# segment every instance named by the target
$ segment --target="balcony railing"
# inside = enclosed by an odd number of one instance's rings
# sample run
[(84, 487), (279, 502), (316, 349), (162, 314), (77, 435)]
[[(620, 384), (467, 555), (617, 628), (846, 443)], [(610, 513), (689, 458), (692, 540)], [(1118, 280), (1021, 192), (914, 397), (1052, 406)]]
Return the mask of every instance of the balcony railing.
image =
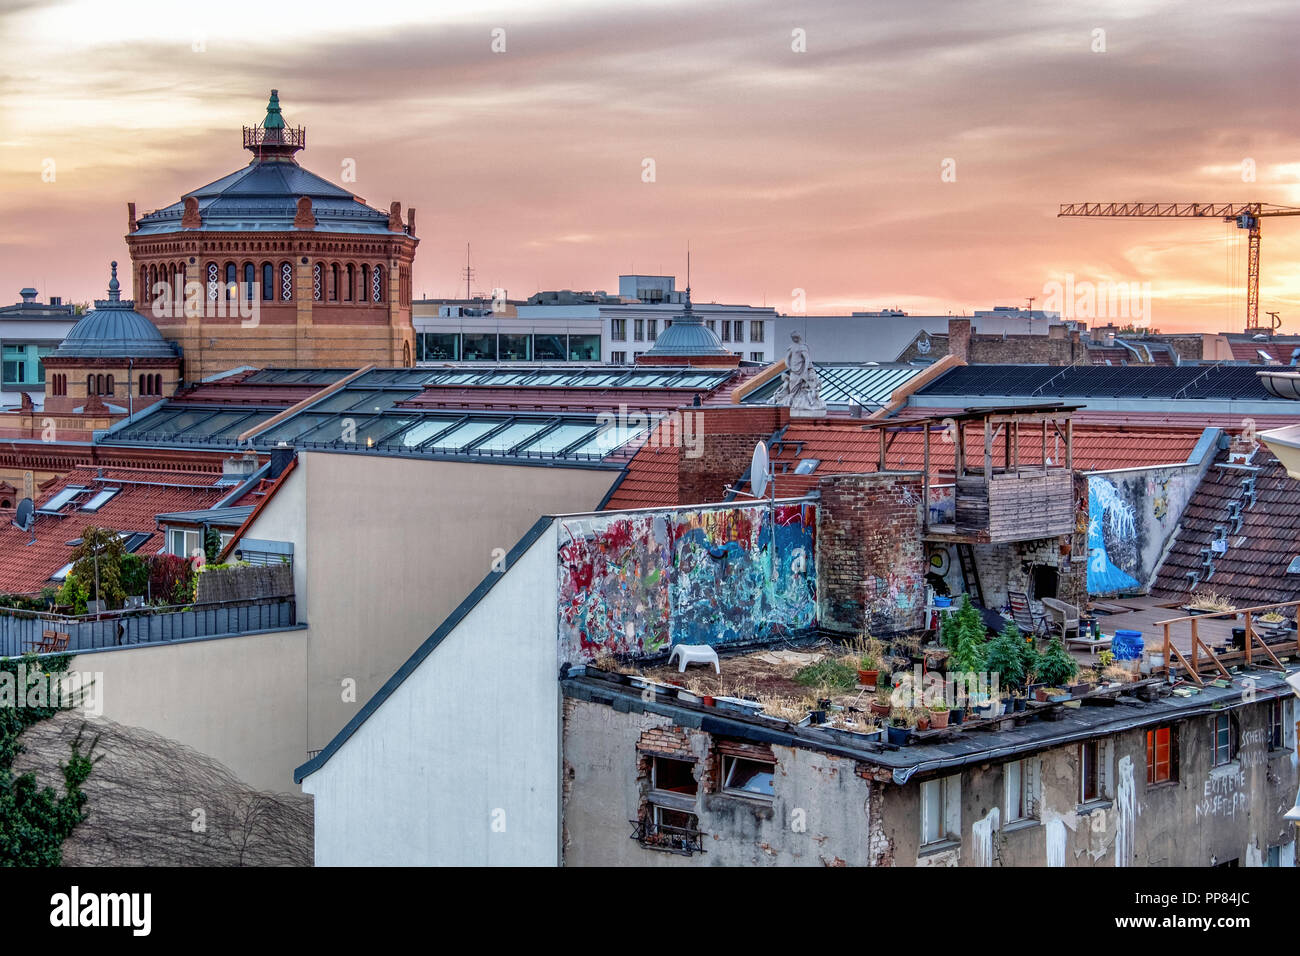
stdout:
[(295, 128), (266, 129), (262, 127), (243, 127), (243, 139), (244, 147), (250, 149), (257, 149), (265, 147), (291, 147), (295, 149), (305, 149), (305, 128), (301, 127)]
[(15, 657), (36, 650), (43, 642), (45, 631), (68, 635), (66, 653), (166, 643), (195, 638), (223, 636), (259, 631), (285, 629), (296, 625), (296, 603), (293, 596), (179, 606), (150, 607), (83, 615), (63, 615), (6, 608), (0, 609), (0, 657)]
[(688, 856), (697, 853), (707, 852), (703, 845), (704, 834), (697, 830), (656, 823), (647, 816), (637, 821), (630, 821), (636, 828), (632, 836), (643, 847), (668, 851)]

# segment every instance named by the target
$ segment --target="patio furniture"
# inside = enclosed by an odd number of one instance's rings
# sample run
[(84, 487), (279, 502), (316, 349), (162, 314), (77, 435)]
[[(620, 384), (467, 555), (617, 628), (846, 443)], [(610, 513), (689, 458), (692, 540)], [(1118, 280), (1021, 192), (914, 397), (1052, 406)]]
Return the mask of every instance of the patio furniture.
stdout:
[(1072, 638), (1067, 638), (1064, 642), (1067, 650), (1082, 649), (1087, 649), (1091, 657), (1095, 657), (1100, 651), (1110, 649), (1113, 641), (1113, 637), (1105, 636), (1094, 637), (1082, 635)]
[(684, 672), (689, 663), (711, 663), (714, 667), (716, 673), (720, 674), (720, 665), (716, 650), (708, 645), (689, 645), (680, 644), (673, 646), (668, 660), (670, 665), (675, 658), (679, 664), (679, 673)]
[(39, 654), (44, 653), (57, 653), (66, 651), (69, 641), (69, 634), (52, 630), (44, 630), (40, 641), (28, 642), (27, 646), (29, 650)]
[(1020, 631), (1025, 634), (1041, 635), (1044, 631), (1045, 622), (1043, 617), (1035, 618), (1027, 595), (1023, 592), (1009, 591), (1008, 594), (1011, 613), (1012, 618)]
[(1063, 640), (1070, 640), (1072, 633), (1076, 639), (1080, 636), (1079, 619), (1079, 612), (1077, 607), (1052, 598), (1044, 597), (1041, 602), (1044, 608), (1045, 615), (1053, 629), (1059, 629)]

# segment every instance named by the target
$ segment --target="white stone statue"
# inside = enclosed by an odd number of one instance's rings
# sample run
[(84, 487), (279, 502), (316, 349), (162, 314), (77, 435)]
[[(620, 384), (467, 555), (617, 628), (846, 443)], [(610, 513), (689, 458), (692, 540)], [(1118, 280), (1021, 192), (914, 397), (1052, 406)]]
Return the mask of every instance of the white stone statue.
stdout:
[(798, 332), (791, 332), (792, 342), (787, 352), (785, 363), (786, 367), (776, 398), (776, 403), (790, 406), (792, 417), (824, 417), (827, 413), (826, 405), (819, 395), (820, 384), (809, 350)]

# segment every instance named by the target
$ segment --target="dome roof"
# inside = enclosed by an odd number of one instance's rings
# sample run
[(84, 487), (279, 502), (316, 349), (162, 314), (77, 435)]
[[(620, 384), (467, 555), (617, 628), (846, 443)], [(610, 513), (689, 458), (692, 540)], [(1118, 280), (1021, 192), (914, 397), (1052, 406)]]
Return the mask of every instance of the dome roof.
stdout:
[(75, 324), (52, 355), (58, 357), (113, 358), (173, 358), (177, 356), (176, 348), (164, 339), (156, 326), (147, 318), (134, 311), (134, 301), (121, 299), (116, 272), (117, 264), (114, 260), (107, 300), (96, 300), (94, 310), (88, 313)]
[(723, 357), (734, 358), (734, 354), (723, 345), (716, 334), (704, 325), (702, 319), (692, 311), (688, 286), (684, 313), (673, 320), (671, 325), (659, 334), (654, 345), (643, 355), (655, 357), (689, 358), (694, 357)]
[(378, 235), (395, 234), (389, 227), (390, 215), (367, 205), (350, 192), (299, 166), (293, 154), (305, 147), (305, 129), (287, 129), (280, 111), (277, 93), (274, 89), (263, 125), (244, 129), (244, 143), (255, 156), (249, 165), (200, 188), (185, 193), (179, 202), (139, 217), (135, 237), (182, 232), (186, 200), (196, 199), (203, 231), (294, 231), (298, 200), (304, 196), (311, 200), (316, 232)]

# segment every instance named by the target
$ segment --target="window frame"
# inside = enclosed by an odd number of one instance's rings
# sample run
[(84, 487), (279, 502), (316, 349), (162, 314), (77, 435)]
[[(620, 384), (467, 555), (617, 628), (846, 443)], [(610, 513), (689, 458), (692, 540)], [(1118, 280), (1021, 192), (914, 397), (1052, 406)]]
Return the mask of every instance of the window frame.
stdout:
[(1102, 745), (1100, 740), (1093, 739), (1082, 741), (1079, 746), (1079, 804), (1084, 805), (1097, 802), (1105, 798), (1102, 779)]
[[(1212, 767), (1230, 766), (1237, 758), (1238, 738), (1236, 723), (1231, 713), (1221, 713), (1214, 716), (1212, 727)], [(1226, 734), (1226, 741), (1221, 745), (1220, 740), (1222, 734)], [(1224, 758), (1220, 760), (1221, 750), (1224, 754)]]
[[(1151, 787), (1177, 783), (1179, 778), (1177, 727), (1171, 724), (1148, 728), (1145, 735), (1147, 762), (1147, 786)], [(1162, 745), (1160, 738), (1162, 733), (1165, 737), (1163, 747), (1165, 754), (1163, 762), (1164, 776), (1159, 775), (1162, 763), (1160, 756)]]
[[(1039, 822), (1039, 804), (1037, 783), (1040, 770), (1037, 757), (1026, 757), (1003, 764), (1004, 793), (1003, 806), (1005, 824), (1010, 826)], [(1018, 785), (1013, 795), (1013, 776), (1010, 771), (1013, 767), (1017, 768)], [(1018, 810), (1013, 804), (1013, 796), (1019, 805)]]
[[(960, 774), (922, 781), (919, 788), (920, 806), (919, 820), (920, 832), (920, 848), (922, 852), (960, 840)], [(937, 830), (930, 825), (938, 822)]]
[[(719, 792), (731, 796), (737, 796), (767, 803), (775, 802), (776, 762), (732, 754), (722, 753), (721, 758), (721, 772), (719, 778)], [(738, 764), (743, 763), (769, 768), (765, 771), (772, 777), (772, 794), (730, 786)]]
[(1275, 751), (1284, 749), (1286, 740), (1286, 700), (1280, 697), (1273, 700), (1270, 704), (1268, 715), (1269, 741), (1269, 751)]

